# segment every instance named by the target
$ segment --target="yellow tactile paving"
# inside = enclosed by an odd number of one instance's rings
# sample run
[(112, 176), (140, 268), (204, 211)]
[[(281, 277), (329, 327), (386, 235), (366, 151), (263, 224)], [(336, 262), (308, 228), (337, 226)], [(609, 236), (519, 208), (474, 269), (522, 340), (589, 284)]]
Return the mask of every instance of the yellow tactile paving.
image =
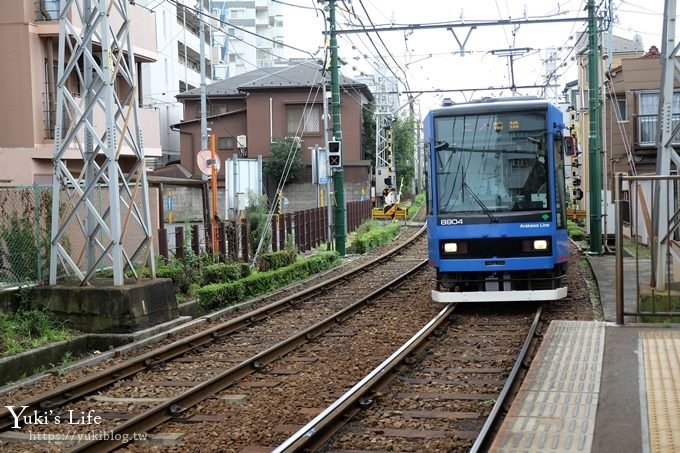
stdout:
[(680, 331), (647, 331), (639, 333), (643, 347), (644, 363), (647, 398), (647, 408), (651, 449), (652, 453), (680, 452)]

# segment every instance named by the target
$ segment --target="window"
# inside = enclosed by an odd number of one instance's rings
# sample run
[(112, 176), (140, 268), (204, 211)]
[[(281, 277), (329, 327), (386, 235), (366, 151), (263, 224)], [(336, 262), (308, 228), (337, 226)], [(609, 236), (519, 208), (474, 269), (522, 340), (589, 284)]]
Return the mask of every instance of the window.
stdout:
[(435, 153), (436, 205), (439, 213), (485, 213), (493, 222), (492, 212), (539, 211), (550, 209), (549, 174), (549, 158), (545, 132), (546, 112), (504, 112), (436, 117), (434, 129), (436, 148)]
[(236, 140), (232, 137), (219, 137), (217, 141), (217, 148), (220, 150), (226, 150), (235, 149), (236, 147)]
[[(658, 91), (638, 92), (638, 145), (656, 145), (656, 137), (658, 110), (659, 95)], [(672, 108), (672, 127), (675, 128), (680, 120), (680, 91), (673, 93)], [(676, 138), (674, 144), (678, 143)]]
[(243, 18), (245, 17), (245, 9), (241, 8), (233, 8), (229, 10), (230, 19), (234, 19)]
[(227, 111), (227, 106), (225, 105), (217, 105), (210, 103), (209, 103), (207, 107), (207, 111), (208, 116), (212, 116), (226, 113)]
[(628, 121), (627, 114), (627, 103), (624, 95), (619, 95), (616, 99), (616, 104), (618, 109), (618, 113), (615, 112), (618, 121)]
[(311, 135), (317, 135), (321, 134), (321, 107), (318, 105), (314, 105), (306, 107), (303, 106), (288, 106), (286, 109), (286, 135), (295, 136), (304, 134)]
[(565, 185), (564, 162), (564, 151), (563, 146), (564, 142), (562, 136), (556, 136), (553, 143), (553, 154), (555, 173), (555, 192), (556, 220), (557, 228), (566, 228), (566, 211), (565, 207), (566, 200)]

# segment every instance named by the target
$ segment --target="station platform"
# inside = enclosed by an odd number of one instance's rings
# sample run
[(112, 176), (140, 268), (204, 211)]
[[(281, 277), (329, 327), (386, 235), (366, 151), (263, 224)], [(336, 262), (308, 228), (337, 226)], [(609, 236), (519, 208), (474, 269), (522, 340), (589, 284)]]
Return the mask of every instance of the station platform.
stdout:
[(613, 323), (614, 256), (589, 258), (597, 280), (604, 311), (605, 321), (553, 321), (490, 450), (494, 452), (680, 452), (680, 326), (664, 324), (631, 324), (619, 326)]

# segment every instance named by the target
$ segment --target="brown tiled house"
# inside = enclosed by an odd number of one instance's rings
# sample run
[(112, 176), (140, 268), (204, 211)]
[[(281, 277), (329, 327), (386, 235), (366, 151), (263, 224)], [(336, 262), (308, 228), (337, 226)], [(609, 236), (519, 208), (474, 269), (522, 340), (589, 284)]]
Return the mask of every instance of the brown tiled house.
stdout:
[[(316, 145), (324, 147), (322, 68), (311, 60), (296, 60), (287, 65), (257, 69), (207, 86), (207, 115), (208, 127), (215, 133), (217, 153), (221, 162), (239, 152), (237, 136), (245, 135), (247, 142), (247, 157), (252, 158), (260, 156), (266, 161), (269, 156), (270, 142), (285, 137), (299, 137), (302, 141), (300, 151), (307, 166), (297, 183), (305, 187), (289, 187), (289, 193), (309, 194), (302, 201), (293, 196), (288, 196), (293, 208), (315, 206), (316, 197), (311, 190), (311, 154), (308, 149)], [(367, 194), (370, 186), (370, 162), (364, 159), (364, 152), (361, 148), (362, 122), (362, 110), (373, 98), (366, 85), (340, 75), (341, 101), (341, 118), (343, 149), (343, 163), (345, 169), (346, 200), (358, 199), (362, 191)], [(176, 97), (184, 104), (184, 120), (173, 127), (180, 131), (181, 159), (172, 165), (156, 170), (154, 174), (166, 176), (200, 178), (201, 174), (195, 158), (200, 149), (200, 87), (180, 94)], [(224, 182), (224, 164), (217, 178), (221, 186)], [(333, 123), (329, 117), (329, 127)]]

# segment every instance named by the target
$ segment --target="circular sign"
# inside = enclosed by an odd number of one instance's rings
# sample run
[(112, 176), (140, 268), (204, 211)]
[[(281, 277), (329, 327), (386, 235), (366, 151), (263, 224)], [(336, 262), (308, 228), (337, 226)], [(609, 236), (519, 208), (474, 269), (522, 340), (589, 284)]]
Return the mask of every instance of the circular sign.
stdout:
[(204, 149), (197, 153), (197, 163), (198, 167), (202, 173), (208, 176), (212, 176), (212, 170), (213, 166), (218, 173), (221, 167), (219, 159), (215, 155), (215, 160), (212, 159), (210, 150)]

